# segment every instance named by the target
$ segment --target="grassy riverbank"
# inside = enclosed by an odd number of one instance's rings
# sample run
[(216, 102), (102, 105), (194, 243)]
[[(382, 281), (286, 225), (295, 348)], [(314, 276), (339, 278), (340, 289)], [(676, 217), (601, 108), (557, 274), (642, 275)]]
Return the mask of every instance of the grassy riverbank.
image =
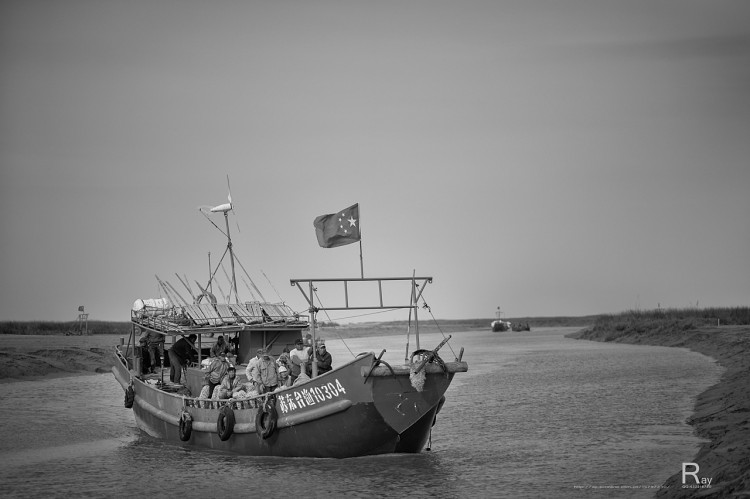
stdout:
[[(75, 321), (0, 321), (0, 335), (8, 334), (19, 335), (64, 335), (71, 336), (82, 335), (82, 325)], [(320, 330), (334, 332), (344, 338), (358, 337), (370, 335), (379, 336), (406, 333), (408, 321), (402, 321), (367, 322), (340, 324), (324, 321)], [(450, 331), (457, 332), (478, 329), (487, 329), (494, 319), (490, 318), (448, 320), (444, 319), (432, 320), (426, 312), (420, 312), (420, 328), (427, 332)], [(513, 322), (529, 323), (531, 327), (583, 327), (591, 325), (601, 316), (564, 316), (503, 318)], [(129, 335), (132, 327), (131, 322), (115, 321), (89, 321), (85, 333), (89, 335)]]
[[(687, 348), (711, 357), (727, 369), (719, 382), (698, 396), (693, 414), (687, 421), (694, 427), (697, 435), (708, 440), (691, 461), (699, 465), (698, 477), (711, 479), (711, 489), (686, 489), (682, 483), (682, 463), (675, 463), (675, 474), (664, 483), (669, 487), (660, 490), (656, 497), (709, 497), (713, 498), (734, 497), (750, 497), (750, 324), (750, 308), (732, 308), (728, 309), (691, 309), (681, 310), (633, 311), (617, 315), (602, 316), (593, 326), (568, 336), (580, 339)], [(696, 485), (693, 477), (687, 475), (687, 485)]]

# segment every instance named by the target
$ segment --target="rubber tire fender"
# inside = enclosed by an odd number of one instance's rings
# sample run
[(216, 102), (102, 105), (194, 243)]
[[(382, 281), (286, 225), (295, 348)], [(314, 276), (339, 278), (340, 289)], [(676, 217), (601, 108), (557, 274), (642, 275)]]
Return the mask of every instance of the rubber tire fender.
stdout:
[(132, 408), (134, 403), (135, 394), (132, 385), (127, 387), (125, 391), (125, 395), (124, 406), (127, 408)]
[(191, 438), (192, 428), (192, 417), (189, 412), (182, 412), (179, 422), (179, 437), (181, 441), (187, 441)]
[(224, 441), (228, 440), (232, 435), (235, 423), (235, 417), (234, 412), (227, 404), (220, 409), (217, 421), (217, 432), (221, 440)]
[(277, 426), (278, 414), (276, 410), (274, 400), (273, 398), (269, 398), (257, 412), (255, 423), (256, 431), (260, 437), (264, 440), (270, 437), (274, 432)]

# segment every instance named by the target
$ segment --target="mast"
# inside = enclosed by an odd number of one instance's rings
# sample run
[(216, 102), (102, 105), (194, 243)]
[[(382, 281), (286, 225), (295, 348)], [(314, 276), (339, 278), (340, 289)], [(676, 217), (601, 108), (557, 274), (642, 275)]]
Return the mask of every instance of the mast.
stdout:
[(312, 378), (317, 377), (317, 352), (316, 344), (317, 340), (316, 335), (316, 314), (317, 310), (314, 305), (314, 292), (315, 290), (313, 281), (309, 281), (309, 299), (311, 319), (310, 323), (312, 342), (312, 354), (311, 358), (312, 372)]
[(230, 231), (228, 217), (228, 210), (224, 211), (227, 234), (228, 243), (227, 244), (230, 256), (231, 267), (232, 277), (232, 285), (235, 295), (235, 303), (239, 304), (239, 298), (237, 288), (236, 278), (235, 271), (235, 262)]
[(413, 299), (414, 309), (413, 307), (414, 312), (415, 334), (416, 349), (419, 350), (420, 348), (419, 331), (418, 308), (418, 296), (416, 295), (416, 291), (417, 285), (414, 277), (412, 277), (411, 288), (411, 298)]
[[(235, 269), (235, 260), (228, 218), (228, 212), (233, 210), (233, 206), (230, 193), (228, 197), (228, 203), (223, 204), (210, 208), (210, 212), (215, 213), (221, 212), (224, 214), (225, 220), (227, 243), (227, 250), (230, 255), (232, 278), (230, 293), (234, 289), (235, 297), (235, 302), (239, 304), (239, 298), (237, 288)], [(213, 272), (211, 275), (211, 280), (213, 277)], [(219, 227), (214, 224), (218, 228)]]

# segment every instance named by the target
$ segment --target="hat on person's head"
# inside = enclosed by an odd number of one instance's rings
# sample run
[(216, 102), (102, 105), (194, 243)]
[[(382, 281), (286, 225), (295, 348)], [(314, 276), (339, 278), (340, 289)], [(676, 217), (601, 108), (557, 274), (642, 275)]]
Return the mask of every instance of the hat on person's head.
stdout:
[(304, 343), (302, 339), (300, 338), (299, 338), (295, 341), (295, 345), (303, 345)]
[(284, 366), (280, 366), (279, 369), (279, 373), (284, 373), (288, 372), (288, 369)]
[(230, 365), (228, 368), (228, 371), (235, 371), (236, 373), (236, 367), (234, 365)]

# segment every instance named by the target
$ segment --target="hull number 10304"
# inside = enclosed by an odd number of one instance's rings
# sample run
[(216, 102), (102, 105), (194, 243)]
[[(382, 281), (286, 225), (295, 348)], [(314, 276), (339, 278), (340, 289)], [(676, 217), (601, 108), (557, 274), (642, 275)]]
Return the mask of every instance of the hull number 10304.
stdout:
[(344, 386), (337, 379), (324, 385), (307, 387), (288, 392), (284, 392), (278, 395), (279, 408), (284, 415), (298, 409), (316, 405), (332, 399), (337, 398), (346, 393)]

